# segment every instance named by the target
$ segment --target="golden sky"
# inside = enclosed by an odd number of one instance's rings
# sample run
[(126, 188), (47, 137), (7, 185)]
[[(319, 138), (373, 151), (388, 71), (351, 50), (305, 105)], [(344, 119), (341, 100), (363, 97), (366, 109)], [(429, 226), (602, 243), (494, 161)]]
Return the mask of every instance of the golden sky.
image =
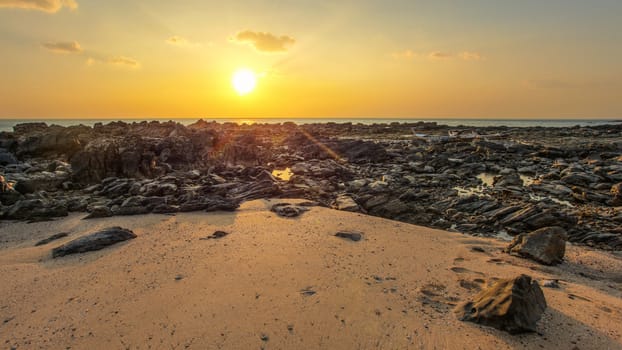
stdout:
[[(190, 0), (166, 1), (96, 0), (0, 0), (0, 118), (254, 117), (535, 118), (622, 118), (622, 0), (473, 0), (469, 1), (363, 0), (325, 1), (282, 0), (222, 1)], [(231, 86), (232, 73), (243, 67), (258, 74), (256, 90), (241, 97)]]

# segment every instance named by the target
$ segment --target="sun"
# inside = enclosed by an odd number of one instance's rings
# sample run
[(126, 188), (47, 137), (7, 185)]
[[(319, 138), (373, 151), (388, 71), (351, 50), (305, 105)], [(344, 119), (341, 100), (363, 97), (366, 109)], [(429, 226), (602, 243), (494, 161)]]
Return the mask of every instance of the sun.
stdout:
[(248, 69), (240, 69), (233, 73), (232, 80), (232, 84), (234, 89), (241, 95), (245, 95), (251, 92), (255, 89), (257, 82), (257, 75), (252, 71)]

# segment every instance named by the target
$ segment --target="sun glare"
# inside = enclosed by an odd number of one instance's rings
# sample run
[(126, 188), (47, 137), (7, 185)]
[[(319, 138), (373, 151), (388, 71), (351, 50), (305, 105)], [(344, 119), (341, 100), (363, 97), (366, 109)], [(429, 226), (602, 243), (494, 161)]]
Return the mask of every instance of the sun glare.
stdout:
[(257, 78), (256, 74), (252, 71), (248, 69), (238, 69), (233, 75), (232, 80), (232, 84), (235, 90), (241, 95), (245, 95), (251, 92), (255, 89), (257, 82)]

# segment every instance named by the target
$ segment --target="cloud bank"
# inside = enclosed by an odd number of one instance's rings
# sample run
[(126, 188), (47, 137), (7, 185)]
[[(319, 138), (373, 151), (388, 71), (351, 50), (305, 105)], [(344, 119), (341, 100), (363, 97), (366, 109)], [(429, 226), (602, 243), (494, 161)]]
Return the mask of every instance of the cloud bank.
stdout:
[(48, 50), (55, 53), (68, 54), (77, 53), (81, 53), (83, 50), (78, 42), (74, 41), (70, 42), (51, 42), (43, 43), (41, 46)]
[(50, 13), (54, 13), (58, 12), (61, 8), (66, 7), (70, 9), (76, 9), (78, 5), (75, 0), (0, 0), (0, 8), (13, 8), (29, 10), (36, 10), (45, 12)]
[(232, 40), (241, 43), (251, 44), (257, 51), (272, 53), (285, 52), (295, 43), (295, 39), (286, 35), (279, 36), (266, 32), (256, 32), (248, 30), (238, 32)]

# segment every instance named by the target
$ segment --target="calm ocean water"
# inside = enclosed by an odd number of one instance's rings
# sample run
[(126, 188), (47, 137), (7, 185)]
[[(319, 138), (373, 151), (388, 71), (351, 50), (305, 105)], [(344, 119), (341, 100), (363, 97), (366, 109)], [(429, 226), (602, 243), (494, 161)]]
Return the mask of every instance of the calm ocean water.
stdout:
[[(246, 123), (266, 123), (271, 124), (287, 122), (293, 122), (297, 124), (322, 123), (330, 122), (343, 123), (349, 122), (367, 124), (396, 122), (401, 123), (422, 121), (433, 122), (450, 126), (457, 126), (461, 125), (477, 127), (490, 126), (527, 127), (533, 126), (552, 127), (568, 127), (577, 125), (586, 126), (603, 125), (622, 122), (621, 120), (553, 119), (545, 119), (541, 120), (529, 119), (519, 120), (515, 119), (413, 119), (369, 118), (263, 118), (259, 119), (245, 118), (202, 118), (207, 121)], [(147, 118), (143, 119), (0, 119), (0, 131), (12, 131), (13, 126), (19, 123), (30, 122), (44, 122), (50, 125), (55, 124), (63, 126), (79, 125), (80, 124), (91, 126), (99, 122), (106, 124), (112, 121), (121, 120), (128, 123), (155, 120), (163, 122), (171, 120), (186, 125), (192, 124), (198, 120), (193, 118), (166, 118), (150, 119)]]

